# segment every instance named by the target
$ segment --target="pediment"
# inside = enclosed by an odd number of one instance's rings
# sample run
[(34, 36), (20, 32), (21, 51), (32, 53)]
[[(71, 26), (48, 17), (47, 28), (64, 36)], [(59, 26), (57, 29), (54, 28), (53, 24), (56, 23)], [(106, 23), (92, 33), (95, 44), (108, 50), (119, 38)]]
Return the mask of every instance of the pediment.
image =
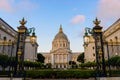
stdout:
[(71, 50), (64, 48), (60, 48), (52, 52), (54, 54), (66, 54), (71, 53)]

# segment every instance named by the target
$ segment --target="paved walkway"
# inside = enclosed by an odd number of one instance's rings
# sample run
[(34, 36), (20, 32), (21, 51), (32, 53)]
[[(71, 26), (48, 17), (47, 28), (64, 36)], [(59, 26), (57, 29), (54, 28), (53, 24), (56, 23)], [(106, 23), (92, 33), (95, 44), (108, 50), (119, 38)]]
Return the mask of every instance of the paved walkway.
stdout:
[(120, 77), (102, 77), (95, 79), (95, 78), (83, 79), (30, 79), (33, 80), (120, 80)]
[[(26, 80), (96, 80), (92, 78), (88, 79), (36, 79), (26, 78)], [(0, 78), (0, 80), (24, 80), (21, 78)]]
[[(25, 80), (120, 80), (120, 77), (103, 77), (99, 78), (96, 79), (94, 78), (84, 79), (36, 79), (26, 78)], [(22, 78), (0, 78), (0, 80), (24, 80)]]
[(34, 80), (96, 80), (94, 78), (90, 78), (88, 79), (31, 79)]
[(24, 80), (21, 78), (0, 78), (0, 80)]

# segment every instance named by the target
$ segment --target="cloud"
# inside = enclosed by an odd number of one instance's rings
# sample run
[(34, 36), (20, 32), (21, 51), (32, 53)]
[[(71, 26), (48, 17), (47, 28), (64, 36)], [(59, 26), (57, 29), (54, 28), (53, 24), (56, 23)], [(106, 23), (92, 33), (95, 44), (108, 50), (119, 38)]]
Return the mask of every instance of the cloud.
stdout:
[(78, 15), (74, 17), (70, 22), (73, 24), (75, 24), (80, 23), (85, 21), (85, 17), (82, 15)]
[(13, 9), (10, 3), (13, 1), (11, 0), (7, 1), (9, 0), (0, 0), (0, 10), (4, 11), (11, 12)]
[(7, 12), (13, 12), (24, 11), (22, 10), (27, 11), (28, 11), (32, 10), (37, 7), (35, 3), (34, 3), (29, 0), (22, 0), (18, 1), (14, 0), (0, 0), (0, 10)]
[(34, 9), (38, 6), (37, 5), (27, 0), (22, 0), (24, 1), (20, 0), (22, 1), (20, 2), (16, 5), (16, 11), (18, 9), (22, 10), (26, 10), (29, 11)]
[(116, 19), (120, 18), (120, 0), (100, 0), (98, 4), (98, 9), (97, 13), (98, 17), (99, 17), (105, 21)]

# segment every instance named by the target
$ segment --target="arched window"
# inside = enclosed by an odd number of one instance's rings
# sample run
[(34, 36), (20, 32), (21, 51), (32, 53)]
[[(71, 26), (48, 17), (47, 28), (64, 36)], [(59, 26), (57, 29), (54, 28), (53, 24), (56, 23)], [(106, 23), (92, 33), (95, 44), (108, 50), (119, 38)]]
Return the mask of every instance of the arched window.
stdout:
[(4, 35), (3, 40), (7, 40), (6, 35), (5, 37)]
[(93, 49), (94, 51), (94, 47), (92, 47)]
[(119, 37), (115, 36), (115, 40), (116, 50), (116, 54), (114, 55), (119, 55), (119, 47), (118, 44), (119, 46), (118, 42), (118, 38)]
[(111, 38), (110, 41), (110, 45), (113, 45), (113, 42)]
[(109, 50), (110, 54), (114, 55), (112, 54), (114, 54), (114, 50), (113, 41), (114, 40), (110, 39), (110, 45)]
[(65, 43), (64, 42), (63, 47), (65, 47)]
[(95, 56), (95, 53), (93, 53), (93, 56)]
[(62, 44), (60, 42), (60, 47), (62, 47)]
[(117, 46), (118, 42), (118, 38), (119, 37), (115, 36), (115, 43)]

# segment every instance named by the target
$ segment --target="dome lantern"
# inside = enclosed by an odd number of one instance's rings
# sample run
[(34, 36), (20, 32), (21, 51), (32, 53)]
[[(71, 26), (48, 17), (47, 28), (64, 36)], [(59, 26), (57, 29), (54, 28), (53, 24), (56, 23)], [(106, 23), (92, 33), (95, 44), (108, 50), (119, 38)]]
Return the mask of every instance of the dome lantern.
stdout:
[(56, 35), (54, 39), (55, 40), (62, 40), (60, 39), (67, 41), (68, 41), (68, 39), (66, 35), (64, 33), (62, 27), (62, 25), (60, 25), (59, 31)]
[(60, 25), (59, 33), (62, 33), (63, 32), (62, 27), (62, 25)]

